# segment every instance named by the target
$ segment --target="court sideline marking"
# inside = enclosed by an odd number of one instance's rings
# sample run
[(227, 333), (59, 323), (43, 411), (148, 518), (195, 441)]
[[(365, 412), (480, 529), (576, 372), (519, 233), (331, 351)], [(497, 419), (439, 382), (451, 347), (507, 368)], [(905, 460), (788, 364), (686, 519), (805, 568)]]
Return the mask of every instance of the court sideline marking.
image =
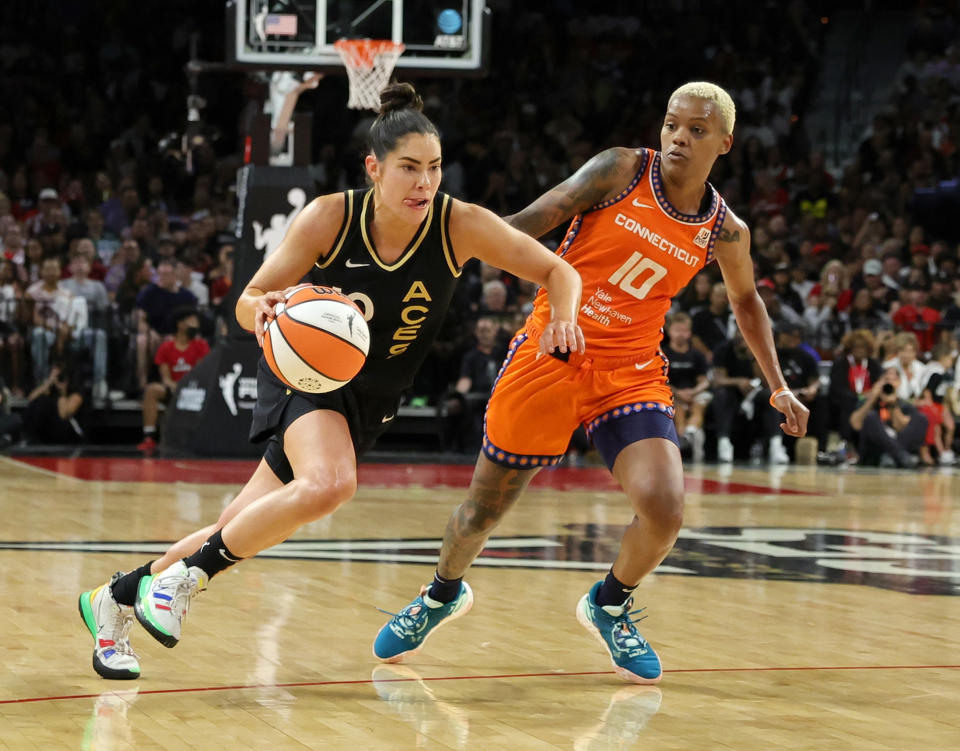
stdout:
[(81, 478), (49, 469), (27, 462), (21, 461), (13, 457), (0, 455), (0, 462), (9, 464), (18, 469), (25, 469), (58, 480), (67, 480), (78, 483), (83, 483), (86, 481)]
[[(919, 670), (934, 669), (947, 670), (960, 669), (960, 665), (883, 665), (879, 666), (803, 666), (731, 668), (694, 668), (665, 670), (670, 674), (695, 673), (828, 671), (884, 670)], [(352, 680), (341, 680), (197, 687), (147, 690), (138, 692), (137, 696), (274, 688), (286, 688), (374, 684), (374, 679), (356, 679)], [(583, 671), (579, 672), (560, 672), (422, 677), (382, 679), (376, 682), (430, 682), (460, 680), (481, 680), (544, 677), (573, 677), (599, 675), (614, 675), (614, 671)], [(100, 693), (6, 699), (0, 700), (0, 705), (97, 698), (115, 691), (105, 691)], [(624, 682), (624, 686), (635, 685)], [(124, 691), (118, 687), (117, 692)]]

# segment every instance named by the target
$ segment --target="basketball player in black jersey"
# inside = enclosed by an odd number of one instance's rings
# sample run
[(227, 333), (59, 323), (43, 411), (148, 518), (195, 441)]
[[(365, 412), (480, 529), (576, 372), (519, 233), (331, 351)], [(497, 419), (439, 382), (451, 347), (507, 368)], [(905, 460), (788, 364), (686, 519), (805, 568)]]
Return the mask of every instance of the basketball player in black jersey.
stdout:
[(355, 494), (357, 457), (370, 448), (396, 415), (401, 393), (409, 387), (440, 326), (464, 263), (473, 256), (545, 287), (553, 305), (553, 317), (540, 345), (543, 353), (583, 351), (583, 336), (576, 321), (581, 291), (581, 278), (566, 262), (480, 206), (464, 203), (438, 191), (441, 174), (441, 149), (437, 129), (422, 112), (421, 99), (410, 84), (392, 84), (382, 93), (380, 114), (371, 127), (365, 166), (372, 188), (318, 197), (296, 217), (280, 247), (263, 262), (237, 303), (237, 320), (262, 343), (264, 328), (288, 289), (305, 279), (339, 288), (361, 307), (371, 331), (371, 347), (362, 371), (350, 384), (334, 392), (316, 395), (287, 390), (261, 361), (251, 439), (269, 438), (265, 455), (249, 481), (216, 522), (181, 539), (160, 558), (80, 596), (80, 611), (95, 640), (94, 669), (105, 678), (129, 679), (139, 677), (139, 662), (129, 645), (128, 633), (134, 615), (155, 638), (169, 648), (177, 644), (191, 599), (218, 572), (284, 540), (303, 525), (332, 513)]

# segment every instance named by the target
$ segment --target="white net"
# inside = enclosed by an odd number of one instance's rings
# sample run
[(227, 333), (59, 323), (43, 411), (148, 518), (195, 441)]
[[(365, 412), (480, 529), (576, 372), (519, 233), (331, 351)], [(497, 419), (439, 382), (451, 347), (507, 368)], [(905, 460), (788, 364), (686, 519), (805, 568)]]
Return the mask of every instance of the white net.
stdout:
[(346, 67), (349, 83), (349, 98), (347, 106), (354, 109), (370, 109), (378, 112), (380, 108), (379, 95), (386, 86), (397, 60), (404, 50), (404, 45), (387, 40), (355, 39), (341, 39), (333, 43)]

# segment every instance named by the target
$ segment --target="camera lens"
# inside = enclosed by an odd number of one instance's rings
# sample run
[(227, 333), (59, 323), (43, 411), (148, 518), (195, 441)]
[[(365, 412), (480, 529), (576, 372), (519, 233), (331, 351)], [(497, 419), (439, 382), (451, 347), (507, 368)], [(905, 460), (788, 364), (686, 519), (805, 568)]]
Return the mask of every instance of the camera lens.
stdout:
[(884, 395), (893, 395), (895, 392), (895, 387), (891, 384), (887, 383), (883, 385), (881, 390)]

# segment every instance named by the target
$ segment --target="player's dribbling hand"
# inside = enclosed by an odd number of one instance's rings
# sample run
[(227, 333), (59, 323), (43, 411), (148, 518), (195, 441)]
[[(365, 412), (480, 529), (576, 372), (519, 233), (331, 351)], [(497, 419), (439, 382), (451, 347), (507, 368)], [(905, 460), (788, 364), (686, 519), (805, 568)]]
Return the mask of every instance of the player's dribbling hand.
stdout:
[(773, 399), (773, 406), (784, 415), (786, 421), (779, 425), (785, 434), (796, 437), (802, 437), (806, 434), (809, 410), (792, 392), (785, 392)]
[(257, 299), (255, 310), (255, 333), (258, 343), (262, 349), (264, 331), (266, 327), (275, 317), (275, 308), (276, 304), (286, 299), (286, 291), (268, 291)]
[(557, 350), (563, 353), (570, 352), (583, 352), (585, 348), (585, 342), (581, 328), (578, 324), (567, 321), (551, 321), (545, 328), (540, 338), (539, 345), (539, 351), (543, 354), (549, 354)]

